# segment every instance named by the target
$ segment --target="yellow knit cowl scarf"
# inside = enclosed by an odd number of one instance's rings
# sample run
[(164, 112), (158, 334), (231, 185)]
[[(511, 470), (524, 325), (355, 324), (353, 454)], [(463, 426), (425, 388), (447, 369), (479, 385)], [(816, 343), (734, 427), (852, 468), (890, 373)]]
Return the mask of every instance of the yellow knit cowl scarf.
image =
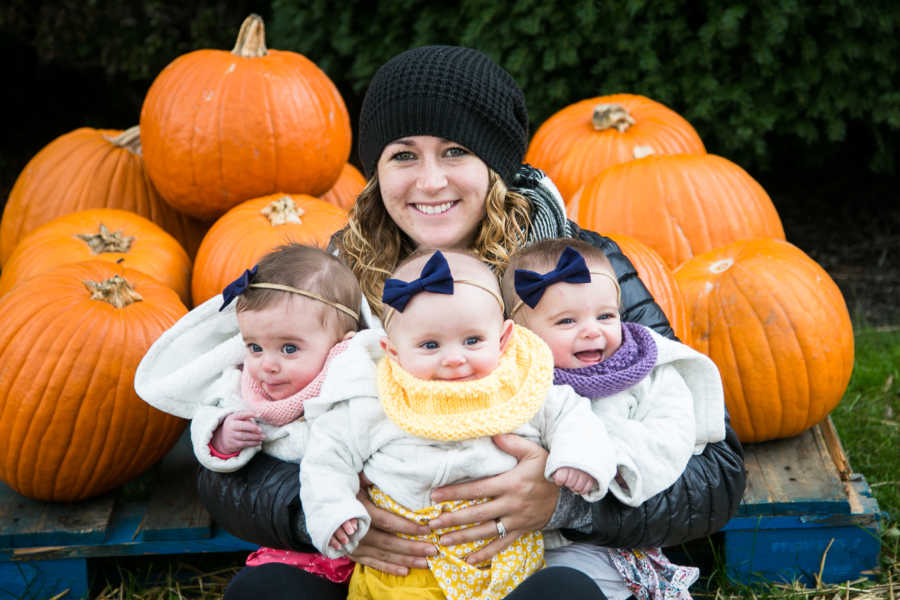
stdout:
[(511, 432), (531, 419), (541, 407), (553, 380), (553, 358), (549, 347), (535, 334), (523, 327), (514, 326), (510, 341), (495, 370), (487, 376), (476, 380), (459, 382), (431, 381), (420, 379), (410, 374), (391, 358), (385, 357), (379, 362), (377, 378), (379, 396), (385, 413), (401, 429), (415, 436), (442, 441), (454, 441)]

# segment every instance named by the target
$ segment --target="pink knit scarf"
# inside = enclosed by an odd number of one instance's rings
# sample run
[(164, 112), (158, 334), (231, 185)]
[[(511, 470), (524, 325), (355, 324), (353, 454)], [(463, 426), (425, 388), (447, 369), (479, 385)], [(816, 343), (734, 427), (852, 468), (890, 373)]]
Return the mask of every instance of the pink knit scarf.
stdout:
[(280, 426), (295, 421), (304, 414), (304, 400), (319, 396), (331, 360), (347, 348), (349, 341), (343, 341), (332, 347), (328, 354), (323, 368), (314, 379), (303, 388), (294, 394), (281, 400), (273, 400), (262, 388), (259, 382), (252, 378), (247, 368), (243, 368), (241, 379), (241, 394), (245, 406), (265, 422), (275, 426)]

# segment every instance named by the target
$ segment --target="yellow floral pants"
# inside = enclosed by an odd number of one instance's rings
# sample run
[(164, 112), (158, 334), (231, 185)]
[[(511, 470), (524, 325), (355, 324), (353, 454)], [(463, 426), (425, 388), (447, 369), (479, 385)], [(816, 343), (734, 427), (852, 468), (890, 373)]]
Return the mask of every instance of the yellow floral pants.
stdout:
[[(522, 536), (488, 562), (476, 566), (465, 563), (465, 557), (492, 541), (484, 540), (451, 546), (441, 546), (438, 541), (441, 535), (466, 526), (458, 526), (435, 531), (426, 536), (410, 536), (398, 533), (402, 537), (431, 543), (438, 549), (438, 555), (428, 559), (429, 569), (413, 569), (405, 576), (391, 575), (357, 564), (351, 578), (348, 600), (374, 599), (455, 600), (498, 600), (504, 597), (527, 577), (544, 565), (544, 551), (542, 534), (538, 530)], [(369, 493), (375, 505), (424, 525), (444, 512), (452, 512), (485, 501), (448, 501), (412, 512), (373, 486)]]

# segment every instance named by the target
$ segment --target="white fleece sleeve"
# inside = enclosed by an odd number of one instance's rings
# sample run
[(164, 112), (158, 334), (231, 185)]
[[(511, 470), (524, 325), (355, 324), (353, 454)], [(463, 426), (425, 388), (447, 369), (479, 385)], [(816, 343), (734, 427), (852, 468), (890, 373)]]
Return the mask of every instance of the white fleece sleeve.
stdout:
[(138, 365), (134, 380), (134, 389), (143, 400), (160, 410), (187, 419), (193, 418), (195, 410), (203, 403), (203, 398), (208, 395), (209, 389), (226, 369), (241, 364), (245, 354), (244, 343), (239, 331), (233, 304), (220, 312), (222, 297), (217, 295), (187, 313), (153, 343)]
[[(352, 553), (368, 530), (371, 520), (365, 508), (356, 497), (359, 490), (359, 474), (370, 454), (369, 441), (378, 422), (384, 417), (377, 398), (360, 398), (341, 403), (311, 422), (309, 442), (301, 464), (301, 500), (311, 541), (318, 550), (330, 558), (335, 558)], [(340, 550), (329, 547), (329, 540), (343, 523), (353, 518), (357, 519), (357, 530), (350, 538), (350, 543)]]
[(210, 453), (209, 445), (215, 432), (229, 414), (243, 409), (239, 394), (241, 370), (233, 366), (225, 369), (213, 383), (204, 390), (194, 411), (190, 426), (192, 446), (198, 462), (207, 469), (218, 472), (233, 472), (244, 466), (260, 450), (259, 446), (244, 449), (236, 456), (226, 459), (218, 458)]
[(688, 386), (675, 368), (670, 365), (662, 365), (654, 368), (648, 376), (630, 389), (610, 397), (592, 400), (592, 408), (604, 422), (614, 445), (618, 477), (610, 483), (610, 491), (626, 505), (636, 506), (672, 485), (683, 472), (692, 453), (696, 436), (692, 397)]
[(597, 484), (592, 490), (582, 496), (589, 501), (598, 501), (606, 495), (610, 481), (615, 475), (614, 449), (604, 423), (592, 412), (589, 400), (576, 394), (571, 386), (552, 386), (542, 409), (541, 437), (550, 451), (545, 469), (545, 475), (549, 480), (555, 471), (562, 467), (570, 467), (584, 471), (596, 480)]
[(214, 456), (210, 453), (209, 445), (216, 430), (228, 415), (236, 411), (238, 407), (220, 407), (208, 406), (198, 408), (190, 425), (192, 445), (196, 458), (201, 465), (210, 470), (218, 472), (233, 472), (243, 467), (261, 450), (261, 446), (255, 446), (242, 449), (238, 455), (225, 459)]

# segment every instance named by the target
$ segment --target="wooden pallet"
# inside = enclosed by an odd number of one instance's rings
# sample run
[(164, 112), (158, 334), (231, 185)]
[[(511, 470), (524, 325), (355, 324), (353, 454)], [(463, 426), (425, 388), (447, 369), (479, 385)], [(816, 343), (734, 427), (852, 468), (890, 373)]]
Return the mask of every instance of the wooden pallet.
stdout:
[[(758, 580), (783, 581), (800, 580), (812, 586), (820, 575), (823, 582), (846, 581), (871, 572), (878, 565), (880, 520), (882, 516), (863, 477), (852, 472), (829, 420), (796, 438), (746, 446), (746, 459), (748, 486), (737, 514), (723, 529), (723, 555), (730, 577), (743, 583)], [(148, 502), (117, 502), (112, 495), (74, 504), (51, 504), (26, 499), (0, 484), (0, 598), (50, 598), (68, 589), (65, 599), (86, 597), (88, 586), (88, 558), (102, 557), (248, 551), (257, 548), (216, 527), (197, 500), (194, 485), (194, 463), (187, 438), (183, 438), (160, 466), (159, 482)]]
[(195, 484), (196, 464), (191, 453), (189, 440), (185, 435), (159, 466), (152, 495), (146, 501), (117, 501), (114, 494), (76, 503), (60, 504), (35, 501), (22, 497), (0, 482), (0, 599), (13, 598), (46, 599), (66, 591), (65, 600), (88, 597), (88, 559), (102, 557), (185, 554), (255, 550), (258, 546), (236, 538), (216, 526), (197, 499)]
[(863, 476), (852, 471), (832, 423), (830, 418), (797, 437), (745, 446), (745, 463), (748, 474), (748, 484), (741, 504), (736, 514), (724, 528), (724, 557), (729, 576), (736, 581), (750, 583), (761, 580), (786, 582), (799, 581), (811, 586), (818, 582), (837, 583), (873, 575), (878, 565), (880, 546), (880, 524), (884, 517)]

